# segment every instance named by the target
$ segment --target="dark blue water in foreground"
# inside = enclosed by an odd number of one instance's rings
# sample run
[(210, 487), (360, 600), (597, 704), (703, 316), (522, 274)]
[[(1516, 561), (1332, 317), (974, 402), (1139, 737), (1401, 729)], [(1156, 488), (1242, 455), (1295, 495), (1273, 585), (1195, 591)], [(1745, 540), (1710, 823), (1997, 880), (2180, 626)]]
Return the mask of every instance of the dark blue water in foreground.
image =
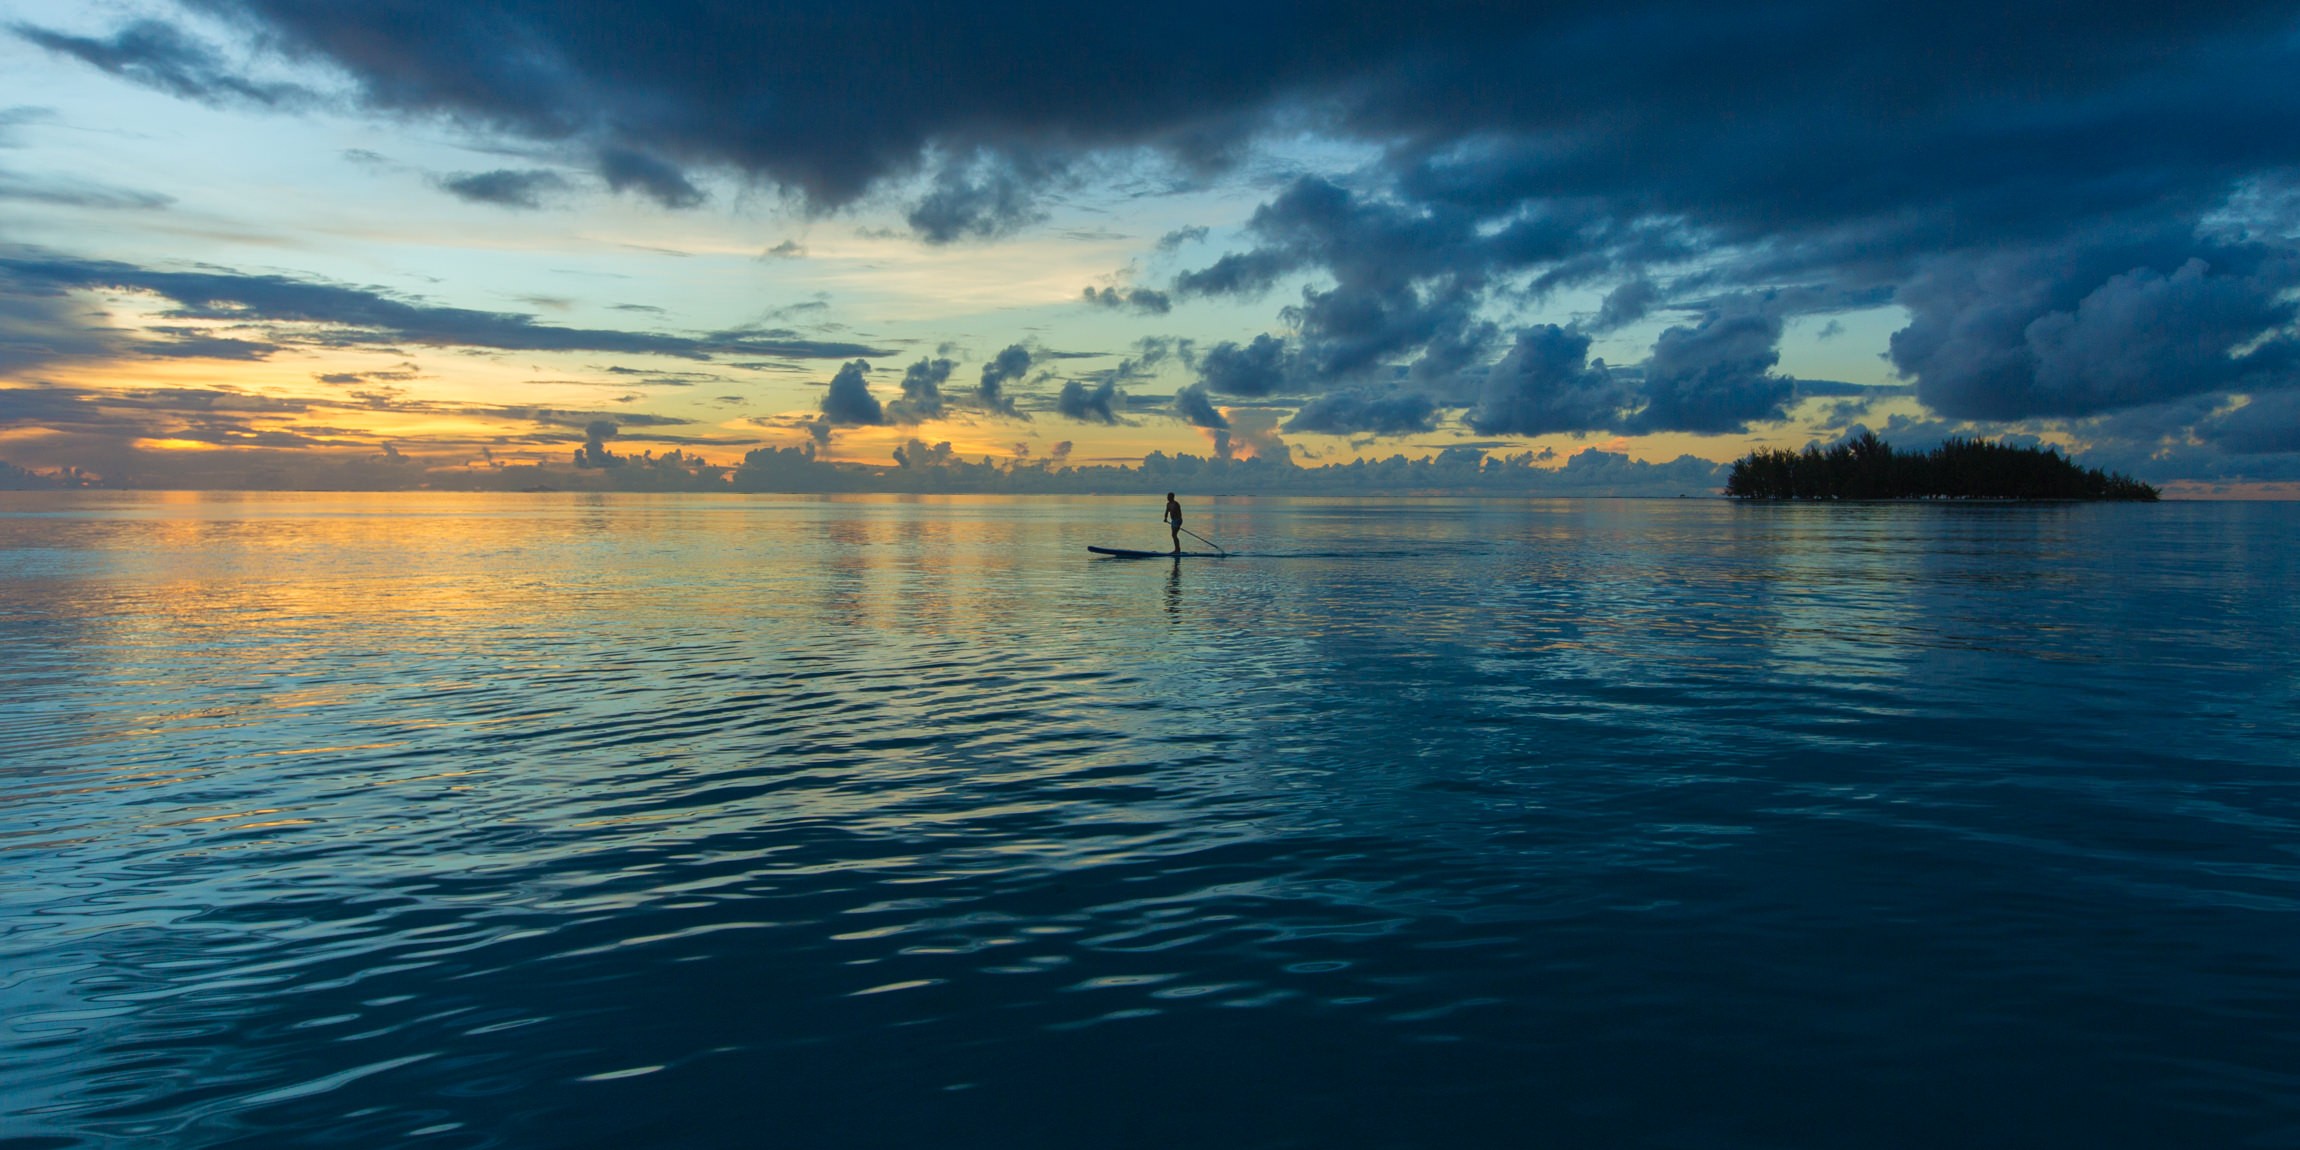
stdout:
[(1190, 525), (1253, 557), (1175, 563), (1089, 560), (1085, 544), (1159, 545), (1158, 501), (374, 496), (0, 496), (0, 1146), (1237, 1146), (2070, 1147), (2300, 1146), (2300, 505), (1740, 507), (1717, 502), (1197, 502)]

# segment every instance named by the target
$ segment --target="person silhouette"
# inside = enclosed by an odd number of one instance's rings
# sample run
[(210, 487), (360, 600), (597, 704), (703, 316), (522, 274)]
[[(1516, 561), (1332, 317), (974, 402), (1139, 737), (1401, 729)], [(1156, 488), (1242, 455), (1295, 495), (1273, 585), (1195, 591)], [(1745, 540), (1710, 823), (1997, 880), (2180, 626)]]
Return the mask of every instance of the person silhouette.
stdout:
[(1166, 504), (1162, 519), (1169, 524), (1173, 547), (1173, 553), (1177, 555), (1181, 553), (1179, 538), (1182, 528), (1183, 514), (1174, 492), (1169, 492), (1166, 496)]

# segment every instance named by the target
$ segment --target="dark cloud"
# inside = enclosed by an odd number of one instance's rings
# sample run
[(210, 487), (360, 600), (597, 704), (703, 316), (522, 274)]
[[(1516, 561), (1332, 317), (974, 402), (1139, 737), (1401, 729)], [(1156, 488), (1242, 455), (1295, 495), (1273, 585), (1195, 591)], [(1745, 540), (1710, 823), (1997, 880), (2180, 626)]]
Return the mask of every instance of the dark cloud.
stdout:
[(1316, 396), (1302, 406), (1282, 427), (1286, 432), (1316, 432), (1335, 435), (1366, 433), (1381, 437), (1430, 431), (1434, 426), (1438, 407), (1426, 393), (1396, 390), (1385, 392), (1337, 391)]
[[(1385, 70), (1452, 40), (1492, 30), (1494, 19), (1461, 12), (1370, 13), (1342, 3), (1258, 16), (1229, 7), (985, 8), (962, 12), (920, 0), (832, 8), (734, 4), (684, 8), (680, 18), (607, 0), (536, 4), (515, 0), (405, 0), (382, 6), (322, 4), (306, 0), (195, 0), (202, 7), (250, 22), (290, 53), (328, 60), (351, 75), (369, 107), (396, 112), (438, 113), (548, 141), (599, 137), (617, 146), (742, 169), (802, 190), (821, 205), (851, 202), (881, 178), (919, 171), (928, 152), (967, 160), (938, 178), (915, 222), (923, 235), (945, 239), (994, 231), (1030, 216), (1026, 188), (1051, 175), (1044, 165), (1017, 171), (1013, 157), (1148, 144), (1193, 168), (1231, 162), (1265, 109), (1342, 86), (1363, 70)], [(1504, 12), (1500, 23), (1531, 33), (1533, 22)], [(999, 158), (985, 171), (976, 156)]]
[(799, 339), (780, 331), (735, 331), (696, 336), (559, 327), (537, 323), (531, 316), (411, 303), (373, 290), (299, 280), (277, 275), (245, 275), (220, 271), (173, 272), (152, 270), (115, 262), (79, 260), (18, 249), (0, 255), (0, 298), (53, 298), (66, 291), (104, 289), (151, 293), (175, 302), (179, 316), (249, 323), (319, 324), (345, 330), (337, 337), (320, 341), (345, 345), (376, 342), (529, 351), (600, 351), (705, 359), (721, 353), (816, 358), (886, 354), (866, 345)]
[(126, 25), (109, 38), (73, 36), (21, 23), (10, 26), (19, 37), (53, 52), (73, 56), (108, 73), (181, 97), (211, 104), (249, 104), (273, 108), (296, 107), (313, 102), (313, 93), (295, 85), (249, 81), (230, 68), (216, 49), (165, 22), (141, 18)]
[(943, 244), (962, 239), (996, 239), (1046, 218), (1037, 203), (1034, 189), (1052, 174), (1050, 168), (985, 154), (968, 163), (939, 164), (928, 192), (911, 207), (906, 219), (914, 231), (928, 243)]
[(1540, 488), (1557, 494), (1610, 495), (1645, 494), (1707, 494), (1722, 486), (1725, 466), (1687, 454), (1665, 463), (1645, 463), (1625, 454), (1606, 452), (1592, 446), (1568, 457), (1564, 465), (1548, 476)]
[(1146, 314), (1166, 314), (1171, 310), (1172, 302), (1168, 293), (1140, 287), (1121, 288), (1107, 287), (1099, 289), (1088, 287), (1083, 290), (1083, 299), (1088, 304), (1107, 309), (1130, 309)]
[(2221, 395), (2188, 397), (2067, 422), (2063, 427), (2084, 464), (2134, 475), (2154, 484), (2185, 479), (2214, 485), (2300, 481), (2300, 393), (2285, 391), (2233, 398)]
[[(2013, 0), (1916, 5), (1869, 0), (1783, 0), (1757, 11), (1676, 0), (1391, 7), (1357, 3), (955, 7), (910, 0), (847, 6), (728, 5), (636, 6), (611, 0), (191, 1), (291, 57), (337, 66), (372, 110), (430, 115), (596, 153), (621, 183), (677, 205), (700, 195), (682, 173), (720, 168), (799, 190), (819, 209), (852, 203), (876, 187), (924, 188), (910, 223), (931, 242), (1003, 235), (1038, 218), (1046, 190), (1091, 168), (1087, 155), (1162, 164), (1187, 181), (1236, 165), (1256, 135), (1279, 131), (1369, 146), (1374, 155), (1344, 183), (1307, 176), (1282, 187), (1251, 221), (1240, 248), (1174, 279), (1174, 295), (1244, 297), (1296, 282), (1287, 390), (1300, 395), (1383, 386), (1409, 365), (1413, 386), (1447, 403), (1478, 389), (1477, 372), (1513, 352), (1491, 321), (1570, 289), (1607, 292), (1591, 331), (1649, 314), (1648, 281), (1676, 302), (1811, 287), (1769, 309), (1776, 322), (1862, 298), (1891, 299), (1911, 314), (1892, 356), (1939, 412), (1981, 419), (2084, 418), (2177, 397), (2275, 391), (2289, 370), (2294, 140), (2300, 138), (2300, 30), (2290, 3)], [(1694, 303), (1706, 316), (1655, 346), (1638, 427), (1733, 428), (1778, 408), (1778, 380), (1739, 320)], [(20, 28), (20, 36), (195, 100), (290, 105), (290, 93), (236, 76), (211, 47), (147, 20), (100, 39)]]
[(1191, 223), (1188, 228), (1176, 228), (1157, 238), (1157, 251), (1182, 251), (1182, 244), (1203, 244), (1209, 229), (1199, 223)]
[(1294, 360), (1284, 341), (1265, 333), (1243, 346), (1226, 340), (1204, 351), (1198, 363), (1203, 385), (1214, 392), (1250, 398), (1267, 396), (1288, 388)]
[(858, 359), (843, 365), (831, 381), (820, 406), (824, 422), (831, 425), (879, 425), (889, 423), (885, 409), (869, 388), (864, 376), (870, 369), (868, 362)]
[(1196, 384), (1180, 389), (1175, 395), (1172, 402), (1173, 413), (1184, 422), (1197, 427), (1224, 431), (1230, 427), (1229, 422), (1209, 399), (1204, 385)]
[(585, 426), (585, 444), (573, 450), (573, 464), (580, 469), (621, 467), (627, 461), (614, 453), (606, 446), (606, 441), (618, 435), (620, 428), (614, 421), (600, 419), (587, 422)]
[(0, 375), (11, 375), (52, 362), (113, 358), (124, 353), (126, 334), (106, 324), (104, 318), (54, 284), (21, 280), (0, 270)]
[(1255, 250), (1250, 252), (1226, 254), (1206, 268), (1182, 272), (1174, 281), (1174, 291), (1184, 297), (1225, 295), (1244, 297), (1259, 295), (1273, 287), (1280, 278), (1302, 266), (1302, 260), (1287, 252)]
[(1057, 396), (1056, 409), (1059, 414), (1076, 421), (1114, 425), (1124, 422), (1115, 409), (1124, 399), (1114, 382), (1104, 382), (1092, 388), (1076, 379), (1065, 383)]
[(2223, 451), (2240, 455), (2300, 453), (2300, 392), (2286, 391), (2252, 397), (2243, 406), (2213, 416), (2196, 425), (2199, 437)]
[(1182, 358), (1186, 364), (1194, 356), (1194, 345), (1192, 340), (1157, 336), (1149, 336), (1136, 340), (1137, 357), (1129, 361), (1138, 370), (1146, 372), (1156, 368), (1170, 358)]
[(1157, 251), (1172, 252), (1189, 243), (1203, 242), (1209, 234), (1208, 227), (1192, 225), (1163, 234), (1156, 243)]
[(947, 381), (956, 365), (949, 358), (921, 359), (907, 367), (901, 383), (902, 397), (888, 404), (885, 412), (891, 421), (900, 424), (912, 424), (941, 417), (946, 407), (941, 388)]
[(1519, 332), (1513, 348), (1484, 376), (1476, 403), (1464, 416), (1469, 428), (1480, 434), (1534, 435), (1607, 429), (1618, 425), (1623, 408), (1630, 403), (1629, 388), (1600, 361), (1589, 361), (1590, 336), (1579, 331), (1554, 325), (1536, 325)]
[(765, 5), (688, 6), (673, 13), (606, 0), (410, 0), (357, 6), (301, 0), (195, 0), (198, 6), (246, 21), (288, 52), (341, 66), (375, 109), (438, 113), (544, 140), (587, 138), (763, 175), (832, 205), (853, 201), (879, 179), (919, 172), (926, 156), (1029, 155), (1149, 146), (1198, 171), (1235, 161), (1239, 141), (1281, 119), (1384, 145), (1414, 198), (1473, 206), (1494, 217), (1535, 199), (1597, 199), (1621, 216), (1675, 216), (1740, 237), (1847, 224), (1885, 231), (2045, 227), (2124, 206), (2166, 204), (2239, 173), (2286, 165), (2299, 105), (2288, 82), (2295, 50), (2288, 4), (2246, 0), (2201, 6), (2115, 0), (2072, 19), (2065, 4), (2040, 0), (1934, 5), (1788, 0), (1756, 19), (1741, 11), (1663, 0), (1602, 4), (1372, 6), (1344, 0), (1281, 7), (1195, 4), (957, 9), (916, 0), (826, 10)]
[(2219, 244), (2173, 234), (2140, 237), (2124, 242), (1937, 259), (1900, 291), (1899, 300), (1912, 313), (1912, 323), (1891, 338), (1894, 365), (1917, 381), (1919, 398), (1947, 416), (1994, 419), (2084, 415), (2230, 388), (2282, 385), (2292, 381), (2300, 346), (2292, 331), (2300, 278), (2300, 252), (2254, 244)]
[(556, 172), (542, 169), (518, 170), (500, 169), (481, 173), (465, 173), (443, 178), (440, 186), (457, 197), (473, 202), (529, 210), (541, 208), (547, 195), (562, 191), (569, 187), (568, 181)]
[(1362, 383), (1402, 357), (1419, 354), (1418, 374), (1432, 386), (1449, 385), (1454, 374), (1479, 359), (1497, 332), (1479, 313), (1496, 276), (1560, 260), (1604, 241), (1605, 222), (1571, 205), (1519, 209), (1498, 223), (1459, 206), (1368, 196), (1317, 176), (1303, 176), (1254, 213), (1246, 229), (1259, 246), (1175, 278), (1179, 295), (1253, 295), (1297, 271), (1314, 268), (1333, 281), (1329, 287), (1312, 283), (1283, 315), (1298, 331), (1296, 384), (1315, 391), (1340, 383)]
[(1662, 298), (1660, 290), (1650, 279), (1639, 277), (1618, 285), (1604, 297), (1598, 314), (1590, 324), (1590, 330), (1598, 332), (1611, 331), (1644, 318)]
[(1015, 344), (1002, 349), (994, 359), (983, 366), (974, 399), (983, 409), (1010, 417), (1025, 418), (1018, 409), (1014, 398), (1005, 392), (1006, 384), (1017, 381), (1028, 371), (1033, 361), (1033, 352), (1023, 344)]
[[(880, 177), (914, 171), (926, 149), (1158, 146), (1188, 167), (1220, 163), (1270, 115), (1321, 101), (1334, 112), (1323, 127), (1462, 162), (1460, 141), (1540, 139), (1541, 148), (1487, 147), (1520, 184), (1615, 194), (1641, 175), (1655, 185), (1647, 196), (1695, 205), (1799, 197), (1823, 208), (1887, 198), (1917, 160), (1961, 159), (1958, 145), (1995, 144), (1956, 167), (1977, 168), (2154, 111), (2203, 113), (2182, 80), (2275, 76), (2286, 13), (2276, 5), (2231, 3), (2203, 12), (2118, 4), (2069, 22), (2058, 5), (2027, 3), (1932, 10), (1920, 21), (1899, 5), (1794, 3), (1758, 21), (1664, 0), (1614, 5), (1427, 6), (1408, 12), (1338, 2), (1276, 10), (1200, 5), (955, 11), (914, 0), (834, 13), (748, 6), (689, 9), (683, 20), (602, 0), (549, 4), (407, 0), (386, 7), (314, 4), (308, 0), (204, 0), (204, 6), (255, 20), (288, 47), (344, 66), (379, 108), (444, 112), (550, 140), (589, 133), (759, 172), (835, 205), (853, 199)], [(2283, 107), (2273, 84), (2220, 103), (2237, 123), (2210, 132), (2218, 149)], [(2084, 117), (2005, 116), (2006, 105), (2072, 106)], [(2125, 153), (2207, 145), (2150, 141)], [(1879, 172), (1846, 161), (1908, 158)], [(2100, 98), (2134, 89), (2154, 100)]]
[(929, 445), (913, 437), (902, 446), (895, 448), (891, 454), (894, 461), (900, 468), (926, 468), (946, 466), (955, 461), (956, 454), (950, 442), (944, 441)]
[(698, 206), (707, 200), (707, 195), (692, 184), (678, 167), (648, 153), (627, 147), (608, 146), (598, 153), (598, 171), (613, 191), (637, 190), (666, 208), (686, 209)]
[(1714, 314), (1694, 326), (1669, 327), (1657, 339), (1651, 359), (1646, 363), (1639, 392), (1643, 406), (1627, 422), (1627, 429), (1638, 432), (1680, 431), (1718, 433), (1742, 431), (1754, 422), (1781, 419), (1794, 392), (1793, 381), (1773, 373), (1783, 324), (1777, 315), (1750, 311)]

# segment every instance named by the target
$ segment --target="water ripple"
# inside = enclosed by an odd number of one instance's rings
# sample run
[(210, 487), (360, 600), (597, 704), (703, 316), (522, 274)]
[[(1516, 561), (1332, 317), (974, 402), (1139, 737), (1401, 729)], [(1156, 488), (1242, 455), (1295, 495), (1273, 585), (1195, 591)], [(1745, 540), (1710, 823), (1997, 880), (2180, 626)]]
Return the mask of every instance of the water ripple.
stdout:
[(2289, 1002), (2300, 1001), (2295, 524), (2287, 508), (1741, 508), (1722, 504), (1236, 501), (1204, 516), (1240, 556), (1222, 564), (1098, 563), (1082, 547), (1139, 536), (1136, 510), (1112, 501), (265, 497), (205, 498), (0, 496), (0, 811), (0, 1144), (751, 1145), (767, 1132), (797, 1144), (1444, 1145), (1517, 1141), (1528, 1117), (1563, 1144), (1939, 1145), (1957, 1131), (2050, 1129), (2063, 1145), (2270, 1144), (2300, 1128)]

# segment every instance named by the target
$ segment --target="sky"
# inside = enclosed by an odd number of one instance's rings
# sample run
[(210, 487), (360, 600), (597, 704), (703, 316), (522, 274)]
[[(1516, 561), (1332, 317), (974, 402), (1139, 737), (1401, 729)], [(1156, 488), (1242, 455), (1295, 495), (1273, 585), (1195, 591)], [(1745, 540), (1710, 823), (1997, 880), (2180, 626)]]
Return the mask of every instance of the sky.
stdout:
[(595, 473), (644, 456), (730, 465), (761, 449), (894, 469), (988, 459), (996, 470), (1137, 466), (1153, 452), (1311, 469), (1389, 457), (1510, 460), (1534, 474), (1649, 467), (1672, 483), (1757, 447), (1829, 443), (1866, 429), (1918, 450), (1954, 434), (2048, 443), (2183, 494), (2291, 494), (2300, 479), (2300, 18), (2288, 3), (1672, 3), (949, 5), (901, 0), (804, 5), (513, 0), (0, 0), (0, 462), (148, 486), (281, 486), (359, 475), (402, 486), (524, 467)]

